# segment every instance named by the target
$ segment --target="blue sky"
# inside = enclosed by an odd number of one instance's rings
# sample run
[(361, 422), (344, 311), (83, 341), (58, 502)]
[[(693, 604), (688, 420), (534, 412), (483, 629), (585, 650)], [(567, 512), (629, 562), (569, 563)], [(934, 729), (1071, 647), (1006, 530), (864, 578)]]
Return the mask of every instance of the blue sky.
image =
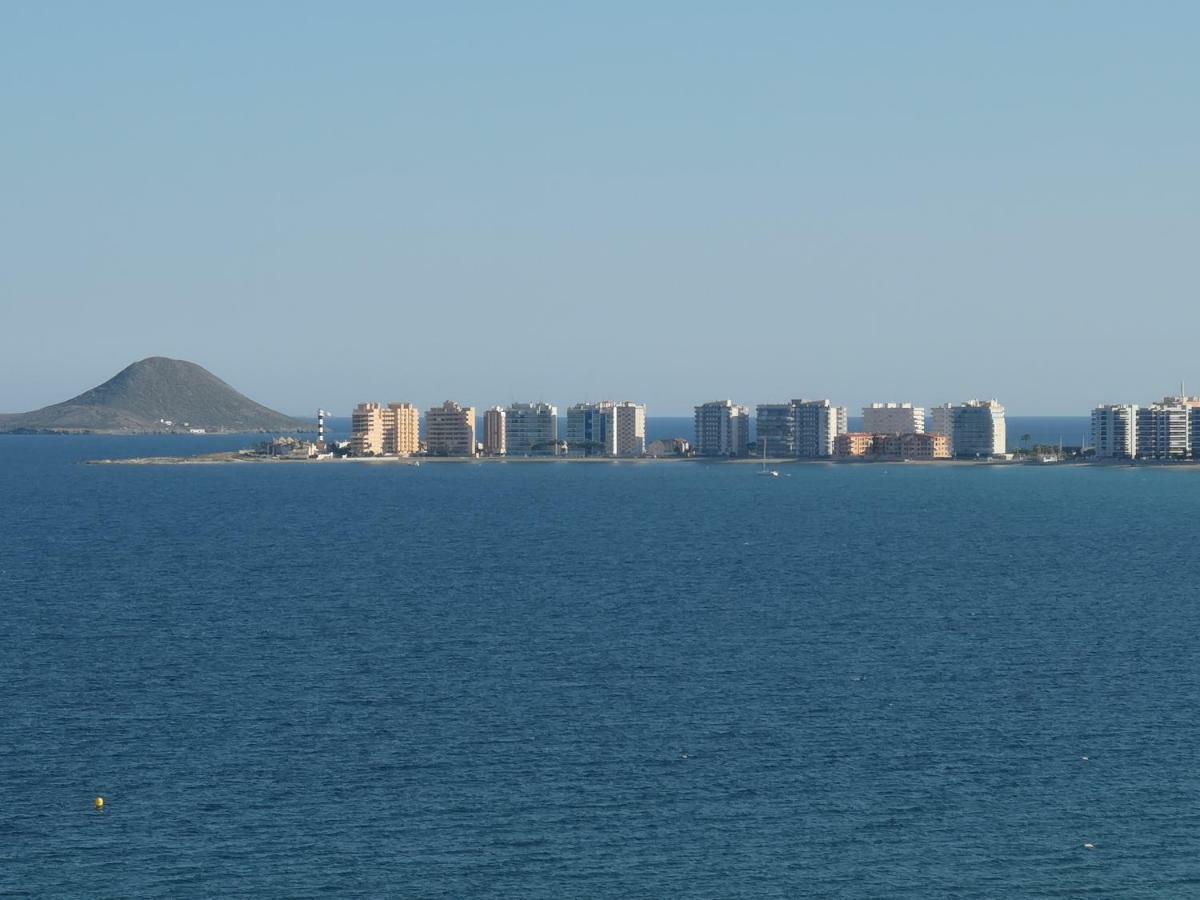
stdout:
[(695, 402), (727, 397), (747, 403), (826, 395), (853, 408), (874, 400), (942, 401), (996, 395), (1017, 415), (1085, 413), (1097, 401), (1147, 401), (1200, 376), (1196, 347), (1200, 136), (1200, 5), (1189, 3), (526, 3), (276, 3), (9, 3), (0, 8), (0, 187), (0, 411), (17, 411), (64, 399), (146, 355), (196, 360), (259, 401), (296, 413), (322, 405), (344, 414), (358, 400), (492, 403), (637, 398), (656, 415), (685, 414)]

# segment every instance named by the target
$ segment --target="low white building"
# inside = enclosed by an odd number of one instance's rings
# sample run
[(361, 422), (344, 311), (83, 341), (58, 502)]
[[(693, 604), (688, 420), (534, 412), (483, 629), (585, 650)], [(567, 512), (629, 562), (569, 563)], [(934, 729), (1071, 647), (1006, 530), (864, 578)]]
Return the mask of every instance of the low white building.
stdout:
[(690, 450), (690, 443), (684, 438), (672, 438), (670, 439), (658, 439), (647, 445), (646, 454), (651, 457), (686, 456)]

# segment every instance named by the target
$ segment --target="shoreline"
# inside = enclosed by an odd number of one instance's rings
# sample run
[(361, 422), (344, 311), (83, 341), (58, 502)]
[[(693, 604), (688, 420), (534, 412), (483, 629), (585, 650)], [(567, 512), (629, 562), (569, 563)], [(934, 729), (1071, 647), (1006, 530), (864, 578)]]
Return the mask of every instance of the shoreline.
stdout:
[[(165, 466), (216, 465), (353, 465), (418, 467), (423, 464), (448, 465), (528, 465), (578, 464), (593, 465), (636, 465), (691, 464), (757, 466), (764, 464), (762, 458), (652, 457), (564, 457), (542, 456), (520, 457), (336, 457), (296, 459), (248, 456), (232, 452), (177, 456), (113, 458), (86, 460), (85, 465)], [(771, 469), (801, 465), (889, 465), (956, 467), (1001, 466), (1065, 467), (1070, 466), (1175, 467), (1199, 464), (1197, 460), (1159, 461), (1100, 460), (1096, 461), (1072, 460), (1045, 462), (1039, 460), (963, 459), (840, 458), (766, 459), (766, 463)]]

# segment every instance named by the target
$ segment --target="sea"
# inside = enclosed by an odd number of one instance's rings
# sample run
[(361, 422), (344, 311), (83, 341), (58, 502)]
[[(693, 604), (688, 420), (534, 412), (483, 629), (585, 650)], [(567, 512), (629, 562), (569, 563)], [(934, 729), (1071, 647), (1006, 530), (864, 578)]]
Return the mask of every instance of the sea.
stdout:
[(93, 466), (86, 459), (194, 453), (245, 446), (247, 436), (76, 437), (0, 435), (0, 897), (841, 898), (1200, 898), (1200, 469), (1188, 467), (978, 466), (796, 464), (761, 479), (753, 463)]

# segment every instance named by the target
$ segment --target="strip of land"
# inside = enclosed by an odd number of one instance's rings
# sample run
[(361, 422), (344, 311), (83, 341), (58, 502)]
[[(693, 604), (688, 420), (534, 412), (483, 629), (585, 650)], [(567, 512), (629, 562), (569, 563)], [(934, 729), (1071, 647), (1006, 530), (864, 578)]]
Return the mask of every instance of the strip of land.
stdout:
[[(341, 457), (293, 458), (241, 453), (231, 451), (187, 456), (140, 457), (88, 460), (88, 465), (126, 465), (149, 466), (200, 465), (326, 465), (419, 466), (423, 464), (560, 464), (644, 464), (691, 463), (754, 466), (764, 466), (762, 458), (658, 457), (564, 457), (560, 456), (430, 457)], [(764, 464), (773, 470), (785, 466), (820, 464), (857, 465), (898, 464), (928, 466), (1027, 465), (1076, 465), (1087, 464), (1075, 461), (1045, 462), (1034, 460), (959, 459), (909, 460), (895, 458), (848, 458), (827, 457), (798, 459), (792, 458), (767, 459)]]

